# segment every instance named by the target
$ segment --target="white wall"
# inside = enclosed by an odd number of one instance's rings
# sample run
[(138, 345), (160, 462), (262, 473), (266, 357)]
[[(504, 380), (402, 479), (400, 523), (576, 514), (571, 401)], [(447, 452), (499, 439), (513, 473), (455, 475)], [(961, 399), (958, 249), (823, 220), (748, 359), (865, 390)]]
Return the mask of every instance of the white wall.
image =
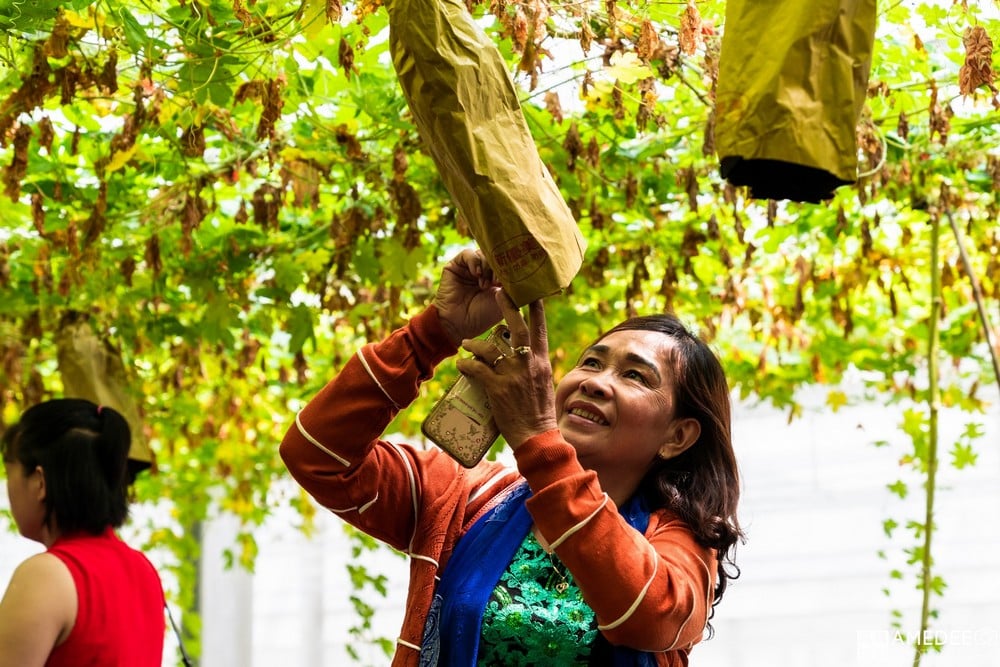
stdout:
[[(718, 610), (717, 636), (692, 652), (692, 663), (701, 667), (812, 666), (855, 665), (862, 667), (912, 664), (912, 652), (891, 627), (891, 609), (904, 611), (900, 630), (913, 635), (918, 629), (920, 596), (914, 585), (915, 568), (906, 566), (901, 549), (914, 543), (912, 538), (888, 541), (881, 522), (890, 517), (903, 524), (908, 520), (923, 521), (923, 488), (898, 462), (907, 449), (897, 428), (901, 410), (885, 406), (869, 405), (832, 412), (818, 407), (791, 424), (768, 410), (740, 408), (734, 418), (745, 487), (741, 514), (750, 542), (738, 553), (743, 576), (733, 583)], [(963, 426), (952, 413), (942, 420), (943, 443), (934, 542), (935, 570), (948, 584), (938, 620), (932, 622), (935, 641), (949, 645), (922, 660), (925, 666), (993, 667), (1000, 656), (1000, 580), (996, 575), (1000, 559), (1000, 410), (979, 418), (989, 432), (978, 444), (979, 463), (960, 472), (951, 468), (948, 451)], [(888, 492), (885, 485), (899, 477), (912, 481), (906, 501)], [(893, 567), (905, 571), (905, 581), (892, 581), (888, 574)], [(869, 443), (885, 439), (894, 444), (880, 449)], [(881, 560), (876, 552), (885, 549), (889, 559)], [(881, 592), (889, 586), (891, 598)]]
[[(715, 638), (696, 647), (690, 658), (696, 667), (885, 667), (911, 665), (912, 651), (895, 637), (891, 624), (891, 609), (903, 610), (902, 631), (915, 632), (920, 599), (914, 585), (915, 569), (904, 565), (900, 549), (913, 539), (889, 541), (883, 533), (883, 519), (923, 521), (923, 493), (916, 480), (906, 501), (887, 492), (885, 485), (898, 477), (915, 480), (898, 462), (907, 449), (897, 428), (901, 408), (872, 405), (829, 411), (818, 396), (803, 416), (788, 425), (786, 415), (766, 408), (737, 407), (734, 428), (745, 488), (740, 513), (750, 541), (737, 552), (743, 575), (731, 585), (717, 613)], [(260, 552), (255, 574), (224, 570), (220, 553), (237, 528), (224, 518), (212, 523), (206, 531), (203, 667), (329, 667), (347, 664), (348, 627), (357, 621), (348, 598), (351, 592), (345, 565), (353, 559), (339, 519), (323, 512), (312, 540), (295, 527), (301, 521), (289, 510), (281, 510), (256, 534)], [(951, 468), (947, 452), (963, 426), (951, 413), (942, 418), (943, 446), (934, 552), (937, 572), (948, 586), (932, 627), (944, 650), (924, 658), (923, 667), (995, 667), (1000, 653), (1000, 424), (1000, 409), (978, 417), (989, 433), (978, 443), (979, 463), (961, 472)], [(385, 550), (359, 556), (369, 569), (390, 575), (388, 599), (368, 591), (362, 598), (377, 605), (373, 635), (396, 638), (408, 571), (404, 559)], [(0, 586), (4, 586), (14, 565), (35, 548), (12, 535), (0, 537)], [(364, 666), (389, 663), (377, 649), (359, 647)], [(891, 581), (889, 571), (896, 566), (905, 571), (905, 581)], [(890, 447), (874, 447), (876, 440), (889, 440)], [(289, 482), (278, 493), (295, 493)], [(887, 549), (886, 561), (876, 554)], [(880, 591), (890, 586), (891, 598)]]

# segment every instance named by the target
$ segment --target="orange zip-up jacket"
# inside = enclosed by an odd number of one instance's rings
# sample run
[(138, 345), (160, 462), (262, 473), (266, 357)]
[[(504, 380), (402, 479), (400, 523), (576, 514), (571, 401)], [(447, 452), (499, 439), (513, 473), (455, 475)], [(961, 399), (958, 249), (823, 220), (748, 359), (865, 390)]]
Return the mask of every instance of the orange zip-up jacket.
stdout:
[(688, 526), (663, 509), (652, 512), (645, 536), (628, 525), (601, 487), (595, 472), (581, 468), (574, 450), (556, 429), (531, 438), (515, 450), (516, 470), (488, 461), (466, 470), (441, 450), (387, 442), (380, 439), (393, 417), (417, 397), (419, 384), (430, 377), (436, 364), (458, 352), (441, 327), (436, 309), (432, 305), (382, 342), (365, 345), (301, 411), (281, 443), (280, 453), (292, 476), (322, 505), (365, 532), (410, 556), (410, 578), (406, 607), (393, 665), (417, 665), (425, 620), (431, 604), (439, 570), (444, 567), (456, 543), (477, 517), (524, 478), (533, 491), (527, 507), (544, 540), (569, 570), (597, 617), (599, 628), (610, 643), (658, 653), (659, 665), (686, 665), (689, 648), (702, 638), (711, 608), (717, 563), (714, 550), (698, 545)]

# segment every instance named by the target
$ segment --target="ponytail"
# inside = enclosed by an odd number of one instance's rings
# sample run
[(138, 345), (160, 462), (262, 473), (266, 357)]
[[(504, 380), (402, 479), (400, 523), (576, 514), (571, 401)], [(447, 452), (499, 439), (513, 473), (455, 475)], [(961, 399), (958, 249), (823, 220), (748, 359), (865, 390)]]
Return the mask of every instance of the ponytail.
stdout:
[(27, 410), (18, 423), (4, 434), (2, 445), (4, 459), (19, 461), (27, 471), (42, 467), (46, 485), (46, 522), (52, 521), (62, 533), (85, 532), (98, 535), (108, 527), (120, 527), (128, 517), (128, 485), (127, 459), (131, 440), (130, 430), (124, 417), (113, 409), (82, 399), (57, 399), (38, 404)]
[(131, 433), (127, 422), (121, 414), (110, 408), (103, 406), (97, 406), (96, 413), (99, 421), (98, 434), (92, 445), (95, 449), (95, 453), (110, 489), (126, 488), (128, 484), (127, 478), (128, 470), (128, 454), (131, 442)]

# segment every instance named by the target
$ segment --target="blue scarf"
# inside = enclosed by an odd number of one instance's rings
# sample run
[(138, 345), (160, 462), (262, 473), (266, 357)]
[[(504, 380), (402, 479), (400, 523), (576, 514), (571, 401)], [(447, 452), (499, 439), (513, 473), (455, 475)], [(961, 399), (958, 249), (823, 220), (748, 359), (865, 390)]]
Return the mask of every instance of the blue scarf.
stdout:
[[(459, 540), (443, 572), (425, 624), (420, 657), (420, 667), (472, 667), (476, 665), (483, 613), (490, 596), (530, 529), (533, 521), (524, 503), (531, 494), (527, 482), (520, 485), (490, 511), (482, 516)], [(623, 647), (613, 647), (613, 667), (635, 667), (656, 665), (652, 654)], [(634, 497), (618, 511), (635, 530), (644, 532), (648, 524), (649, 511), (638, 497)]]

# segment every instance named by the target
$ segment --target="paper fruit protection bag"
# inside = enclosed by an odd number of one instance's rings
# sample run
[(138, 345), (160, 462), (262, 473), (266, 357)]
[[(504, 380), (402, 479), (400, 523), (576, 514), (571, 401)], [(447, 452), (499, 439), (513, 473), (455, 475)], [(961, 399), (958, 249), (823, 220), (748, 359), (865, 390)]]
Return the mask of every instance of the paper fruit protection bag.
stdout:
[(66, 396), (87, 399), (99, 405), (112, 407), (124, 416), (129, 425), (132, 438), (128, 459), (129, 470), (133, 475), (151, 467), (154, 455), (143, 434), (142, 423), (137, 402), (131, 391), (126, 369), (119, 352), (108, 341), (98, 337), (85, 317), (81, 315), (69, 314), (62, 319), (60, 329), (56, 339), (58, 367)]
[(464, 3), (453, 0), (394, 0), (387, 5), (390, 19), (390, 48), (394, 66), (418, 130), (456, 206), (505, 289), (519, 306), (560, 291), (569, 284), (581, 266), (585, 245), (574, 218), (541, 159), (526, 124), (511, 76), (496, 46), (474, 22)]
[(831, 197), (836, 187), (857, 181), (856, 127), (867, 90), (876, 22), (876, 0), (728, 0), (722, 41), (716, 103), (716, 145), (721, 164), (721, 175), (735, 185), (748, 186), (753, 197), (816, 202)]

